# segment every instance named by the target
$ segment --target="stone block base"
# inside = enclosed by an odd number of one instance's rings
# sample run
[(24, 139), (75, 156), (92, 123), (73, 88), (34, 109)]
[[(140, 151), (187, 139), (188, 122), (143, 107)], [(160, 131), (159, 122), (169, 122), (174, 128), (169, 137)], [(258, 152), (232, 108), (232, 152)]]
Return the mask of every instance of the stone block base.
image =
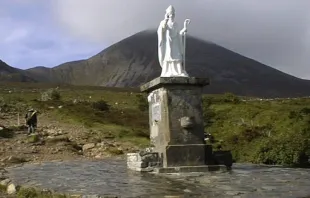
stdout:
[(160, 159), (156, 153), (148, 154), (149, 158), (146, 158), (139, 153), (128, 153), (127, 156), (127, 165), (128, 169), (135, 171), (141, 172), (162, 173), (177, 173), (202, 172), (217, 171), (230, 169), (223, 165), (211, 165), (191, 166), (187, 166), (169, 167), (165, 168), (161, 166)]
[(166, 174), (173, 173), (198, 173), (214, 171), (225, 171), (230, 169), (223, 165), (205, 165), (203, 166), (188, 166), (178, 167), (160, 168), (153, 168), (152, 173), (168, 173)]
[(163, 160), (164, 167), (170, 167), (189, 166), (202, 166), (211, 163), (209, 163), (212, 159), (212, 146), (204, 144), (189, 144), (187, 145), (170, 145), (166, 147), (166, 154), (164, 159)]
[(167, 146), (165, 153), (160, 153), (154, 152), (149, 148), (144, 151), (137, 153), (127, 153), (127, 165), (128, 169), (135, 171), (141, 172), (164, 173), (177, 173), (200, 172), (217, 171), (230, 170), (232, 165), (232, 156), (230, 151), (218, 151), (212, 152), (212, 145), (207, 145), (198, 144), (196, 145), (171, 145)]

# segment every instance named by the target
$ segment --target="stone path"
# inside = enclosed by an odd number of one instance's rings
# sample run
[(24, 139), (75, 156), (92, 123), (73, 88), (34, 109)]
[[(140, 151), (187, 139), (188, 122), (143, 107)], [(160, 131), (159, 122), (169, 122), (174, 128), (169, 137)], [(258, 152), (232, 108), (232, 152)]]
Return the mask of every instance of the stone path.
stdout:
[(295, 198), (310, 195), (310, 169), (297, 169), (281, 168), (240, 164), (234, 165), (233, 170), (229, 172), (217, 172), (201, 174), (177, 174), (161, 176), (144, 173), (144, 174), (128, 171), (124, 160), (103, 160), (99, 161), (82, 161), (60, 162), (50, 162), (39, 164), (29, 164), (22, 166), (8, 168), (9, 176), (16, 184), (35, 186), (42, 188), (49, 188), (61, 192), (66, 192), (75, 194), (94, 195), (111, 195), (123, 197), (160, 197), (176, 195), (183, 197), (268, 197)]

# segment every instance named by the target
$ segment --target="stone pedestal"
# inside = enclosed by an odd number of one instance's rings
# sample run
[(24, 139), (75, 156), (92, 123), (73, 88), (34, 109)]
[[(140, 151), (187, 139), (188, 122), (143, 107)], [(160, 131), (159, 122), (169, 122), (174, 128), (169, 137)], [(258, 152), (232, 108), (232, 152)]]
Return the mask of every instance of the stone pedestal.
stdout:
[[(209, 84), (209, 79), (189, 77), (159, 77), (141, 86), (141, 92), (148, 92), (149, 112), (150, 138), (152, 147), (151, 150), (152, 153), (158, 153), (158, 159), (151, 161), (143, 161), (144, 165), (150, 163), (157, 164), (155, 172), (182, 172), (182, 170), (187, 172), (205, 171), (209, 171), (212, 164), (215, 168), (212, 150), (212, 146), (205, 144), (204, 137), (204, 129), (202, 105), (202, 88)], [(141, 168), (143, 163), (138, 161), (133, 162), (133, 154), (128, 154), (128, 168), (137, 170), (134, 164), (140, 164), (138, 169)]]
[(204, 165), (206, 160), (206, 152), (209, 148), (204, 143), (204, 131), (202, 105), (202, 87), (209, 84), (209, 79), (177, 77), (172, 78), (172, 77), (167, 78), (159, 77), (147, 83), (141, 87), (141, 91), (148, 92), (149, 112), (150, 138), (155, 152), (162, 153), (163, 155), (163, 167), (188, 166), (197, 166)]

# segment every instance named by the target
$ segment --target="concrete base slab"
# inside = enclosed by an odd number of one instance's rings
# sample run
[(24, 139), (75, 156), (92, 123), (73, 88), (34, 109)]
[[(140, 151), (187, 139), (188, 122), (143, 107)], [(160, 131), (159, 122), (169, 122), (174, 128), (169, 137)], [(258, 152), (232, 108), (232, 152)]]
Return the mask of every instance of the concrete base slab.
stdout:
[(164, 174), (173, 173), (198, 173), (214, 171), (226, 171), (230, 169), (223, 165), (206, 165), (204, 166), (188, 166), (178, 167), (158, 168), (154, 168), (152, 172), (153, 173), (166, 173)]
[[(223, 163), (210, 164), (192, 165), (180, 165), (170, 166), (166, 167), (162, 166), (161, 159), (157, 153), (142, 153), (144, 152), (136, 153), (127, 153), (127, 168), (131, 170), (140, 172), (163, 173), (192, 173), (190, 172), (196, 173), (214, 171), (222, 171), (231, 170), (232, 163), (231, 157), (231, 153), (222, 151), (217, 155), (222, 154), (219, 156), (214, 156), (220, 160), (216, 160)], [(178, 147), (173, 147), (176, 148)]]

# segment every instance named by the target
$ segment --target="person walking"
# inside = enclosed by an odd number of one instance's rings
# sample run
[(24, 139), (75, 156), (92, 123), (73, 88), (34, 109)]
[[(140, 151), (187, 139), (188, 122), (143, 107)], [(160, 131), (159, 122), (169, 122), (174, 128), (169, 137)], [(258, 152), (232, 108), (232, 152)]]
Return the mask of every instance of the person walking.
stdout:
[(37, 126), (37, 111), (35, 111), (35, 110), (31, 108), (32, 109), (29, 109), (25, 116), (26, 124), (28, 127), (28, 134), (34, 133)]

